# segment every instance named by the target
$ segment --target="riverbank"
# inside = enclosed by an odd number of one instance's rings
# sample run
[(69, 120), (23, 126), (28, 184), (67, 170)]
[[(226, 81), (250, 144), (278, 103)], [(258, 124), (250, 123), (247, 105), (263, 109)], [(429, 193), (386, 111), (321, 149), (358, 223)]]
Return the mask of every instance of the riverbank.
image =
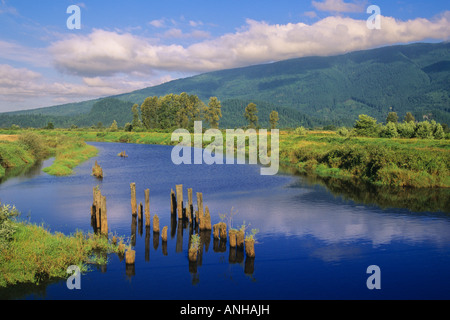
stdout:
[(21, 222), (13, 221), (14, 217), (17, 213), (14, 208), (2, 205), (1, 210), (0, 229), (1, 233), (0, 242), (0, 288), (22, 283), (27, 283), (37, 285), (43, 282), (67, 278), (67, 267), (73, 265), (78, 266), (81, 272), (87, 272), (90, 264), (102, 265), (107, 263), (106, 254), (118, 251), (118, 247), (109, 242), (108, 238), (100, 235), (77, 232), (73, 235), (67, 236), (57, 232), (53, 234), (42, 226)]
[[(359, 180), (363, 182), (379, 186), (425, 188), (450, 188), (450, 140), (414, 139), (374, 138), (360, 137), (342, 137), (331, 131), (306, 131), (302, 136), (291, 131), (281, 131), (280, 136), (280, 164), (294, 169), (301, 173), (326, 178), (331, 178), (347, 181)], [(34, 130), (37, 134), (42, 135), (47, 140), (59, 141), (60, 149), (52, 168), (45, 169), (49, 174), (68, 175), (75, 166), (85, 160), (96, 155), (95, 151), (89, 146), (83, 145), (83, 141), (102, 142), (112, 142), (167, 145), (177, 145), (171, 141), (171, 133), (165, 132), (122, 132), (75, 130)], [(69, 148), (62, 147), (69, 142)]]
[(18, 131), (13, 132), (5, 131), (0, 133), (0, 180), (7, 175), (14, 176), (38, 162), (51, 157), (56, 157), (53, 163), (50, 167), (44, 168), (45, 172), (51, 175), (64, 176), (72, 174), (75, 167), (88, 159), (97, 155), (97, 149), (87, 144), (80, 138), (76, 136), (70, 136), (59, 133), (57, 134), (48, 135), (40, 131)]

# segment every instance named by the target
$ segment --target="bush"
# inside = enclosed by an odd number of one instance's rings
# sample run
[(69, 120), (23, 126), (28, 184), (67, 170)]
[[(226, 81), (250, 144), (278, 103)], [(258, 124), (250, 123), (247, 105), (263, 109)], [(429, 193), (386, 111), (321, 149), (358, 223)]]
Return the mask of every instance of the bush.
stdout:
[(302, 126), (295, 129), (295, 134), (300, 135), (306, 135), (306, 129)]
[(423, 139), (433, 139), (433, 127), (431, 123), (427, 121), (423, 121), (418, 123), (416, 128), (415, 135), (417, 137)]
[(30, 132), (26, 133), (24, 133), (19, 136), (19, 141), (23, 146), (24, 144), (25, 149), (31, 152), (37, 159), (41, 159), (45, 157), (47, 155), (48, 151), (42, 138), (38, 135), (34, 133)]
[(397, 124), (397, 130), (400, 137), (405, 138), (413, 138), (415, 133), (416, 126), (414, 122), (410, 121), (412, 122), (405, 122)]
[(4, 205), (0, 207), (0, 246), (5, 246), (11, 240), (14, 233), (16, 229), (11, 219), (15, 217), (19, 214), (15, 207), (11, 207), (10, 205)]
[(357, 120), (354, 127), (357, 135), (371, 137), (377, 137), (379, 133), (380, 127), (377, 123), (377, 120), (367, 115), (361, 114), (363, 115), (359, 115), (359, 120)]
[(389, 122), (383, 127), (382, 128), (380, 133), (380, 137), (387, 138), (394, 138), (398, 136), (398, 133), (396, 124), (393, 122)]

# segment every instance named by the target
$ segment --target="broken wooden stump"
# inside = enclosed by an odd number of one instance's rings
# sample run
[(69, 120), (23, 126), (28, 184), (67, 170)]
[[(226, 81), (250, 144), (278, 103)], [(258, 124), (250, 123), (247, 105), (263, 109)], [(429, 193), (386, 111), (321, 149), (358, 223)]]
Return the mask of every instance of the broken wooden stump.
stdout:
[(247, 257), (252, 258), (256, 257), (255, 256), (255, 250), (254, 248), (255, 240), (251, 238), (247, 238), (246, 240), (245, 238), (245, 249)]
[(230, 246), (231, 248), (235, 248), (236, 246), (237, 241), (236, 238), (237, 230), (235, 229), (230, 229), (229, 232), (229, 240)]
[(138, 217), (139, 221), (142, 221), (143, 217), (143, 207), (142, 202), (141, 202), (138, 207), (139, 208), (138, 211)]
[(100, 225), (100, 230), (101, 234), (106, 235), (108, 235), (108, 228), (107, 215), (106, 202), (106, 198), (105, 196), (101, 196), (100, 215), (101, 224)]
[(166, 226), (164, 226), (162, 230), (162, 235), (161, 233), (162, 240), (163, 242), (167, 242), (167, 235), (168, 227)]
[(159, 221), (159, 217), (155, 214), (153, 217), (153, 232), (155, 233), (159, 233), (160, 231)]
[(171, 189), (170, 201), (171, 215), (174, 215), (175, 214), (176, 202), (176, 198), (175, 193), (173, 189)]
[(182, 219), (183, 217), (183, 185), (176, 185), (176, 195), (177, 207), (178, 219)]
[(125, 256), (125, 260), (127, 265), (131, 265), (135, 264), (135, 258), (136, 252), (134, 250), (128, 249), (126, 252)]
[(146, 189), (145, 192), (145, 221), (146, 227), (150, 226), (150, 202), (149, 197), (150, 199), (150, 193), (149, 189)]
[(214, 224), (213, 227), (213, 238), (215, 239), (219, 239), (220, 237), (220, 225), (218, 224)]
[(128, 156), (125, 151), (120, 152), (118, 155), (120, 157), (127, 158)]
[(200, 224), (200, 222), (203, 217), (203, 211), (204, 213), (203, 206), (203, 197), (202, 193), (196, 193), (197, 197), (197, 202), (198, 210), (196, 213), (196, 223), (199, 224)]
[(131, 193), (131, 203), (132, 215), (137, 215), (138, 212), (137, 211), (136, 193), (136, 185), (135, 183), (131, 183), (130, 185)]
[(199, 227), (200, 230), (211, 230), (211, 218), (208, 206), (206, 206), (205, 209), (205, 213), (203, 217), (201, 217)]
[(243, 248), (244, 244), (244, 240), (245, 234), (243, 230), (239, 230), (238, 232), (237, 230), (236, 237), (236, 246), (239, 248)]
[(186, 209), (186, 214), (188, 218), (190, 224), (193, 220), (193, 192), (192, 188), (189, 188), (188, 191), (188, 203)]
[(93, 169), (92, 167), (92, 175), (98, 178), (103, 178), (103, 172), (102, 168), (98, 165), (98, 163), (96, 159)]

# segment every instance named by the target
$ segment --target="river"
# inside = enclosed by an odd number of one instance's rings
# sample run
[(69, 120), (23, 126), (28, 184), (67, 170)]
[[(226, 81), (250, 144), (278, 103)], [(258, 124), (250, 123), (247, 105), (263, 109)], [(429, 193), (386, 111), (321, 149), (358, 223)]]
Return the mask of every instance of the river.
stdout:
[[(92, 203), (92, 188), (98, 185), (107, 199), (109, 231), (127, 238), (135, 232), (136, 264), (130, 269), (117, 254), (111, 254), (107, 266), (97, 267), (81, 276), (81, 290), (68, 290), (65, 280), (34, 287), (20, 286), (9, 288), (7, 298), (22, 299), (152, 299), (175, 300), (179, 299), (284, 300), (315, 299), (450, 299), (450, 216), (446, 210), (414, 212), (407, 208), (394, 208), (352, 200), (323, 185), (309, 182), (306, 178), (286, 173), (270, 176), (262, 176), (257, 165), (174, 165), (170, 159), (172, 147), (164, 146), (112, 143), (90, 143), (99, 149), (99, 155), (76, 168), (75, 174), (69, 177), (55, 177), (33, 169), (32, 174), (11, 178), (0, 184), (0, 202), (16, 205), (21, 214), (21, 219), (43, 225), (53, 232), (74, 233), (78, 230), (91, 232), (90, 207)], [(183, 183), (185, 200), (188, 187), (203, 194), (203, 200), (210, 210), (213, 224), (220, 221), (219, 214), (234, 212), (233, 226), (237, 227), (243, 223), (250, 224), (250, 229), (258, 229), (255, 259), (248, 259), (245, 255), (213, 240), (212, 234), (204, 245), (198, 264), (190, 264), (187, 256), (190, 227), (173, 221), (170, 214), (170, 190)], [(150, 189), (150, 209), (152, 217), (156, 212), (160, 219), (160, 227), (169, 226), (169, 238), (166, 246), (143, 225), (133, 225), (130, 201), (130, 182), (136, 182), (138, 202), (144, 202), (144, 189)], [(378, 266), (381, 289), (369, 289), (367, 267)], [(91, 175), (92, 166), (96, 159), (106, 175), (101, 181)], [(128, 159), (116, 155), (125, 149)]]

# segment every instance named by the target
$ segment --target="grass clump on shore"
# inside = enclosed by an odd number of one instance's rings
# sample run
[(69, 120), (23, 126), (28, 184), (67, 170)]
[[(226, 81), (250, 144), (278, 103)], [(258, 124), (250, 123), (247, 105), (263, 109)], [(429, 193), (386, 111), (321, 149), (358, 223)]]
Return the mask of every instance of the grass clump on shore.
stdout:
[(90, 264), (106, 264), (106, 259), (101, 257), (106, 253), (117, 252), (117, 247), (110, 243), (106, 237), (100, 235), (77, 232), (73, 235), (67, 236), (60, 233), (51, 233), (43, 227), (26, 223), (13, 221), (13, 216), (17, 215), (16, 210), (8, 206), (1, 206), (0, 233), (0, 288), (20, 283), (27, 283), (38, 284), (48, 280), (67, 278), (67, 268), (72, 265), (78, 266), (82, 272), (87, 272)]
[(43, 171), (51, 175), (60, 176), (65, 176), (73, 174), (73, 169), (81, 163), (97, 155), (98, 151), (95, 147), (88, 145), (79, 138), (61, 135), (59, 136), (52, 137), (49, 142), (52, 147), (55, 160), (51, 166), (43, 169)]

